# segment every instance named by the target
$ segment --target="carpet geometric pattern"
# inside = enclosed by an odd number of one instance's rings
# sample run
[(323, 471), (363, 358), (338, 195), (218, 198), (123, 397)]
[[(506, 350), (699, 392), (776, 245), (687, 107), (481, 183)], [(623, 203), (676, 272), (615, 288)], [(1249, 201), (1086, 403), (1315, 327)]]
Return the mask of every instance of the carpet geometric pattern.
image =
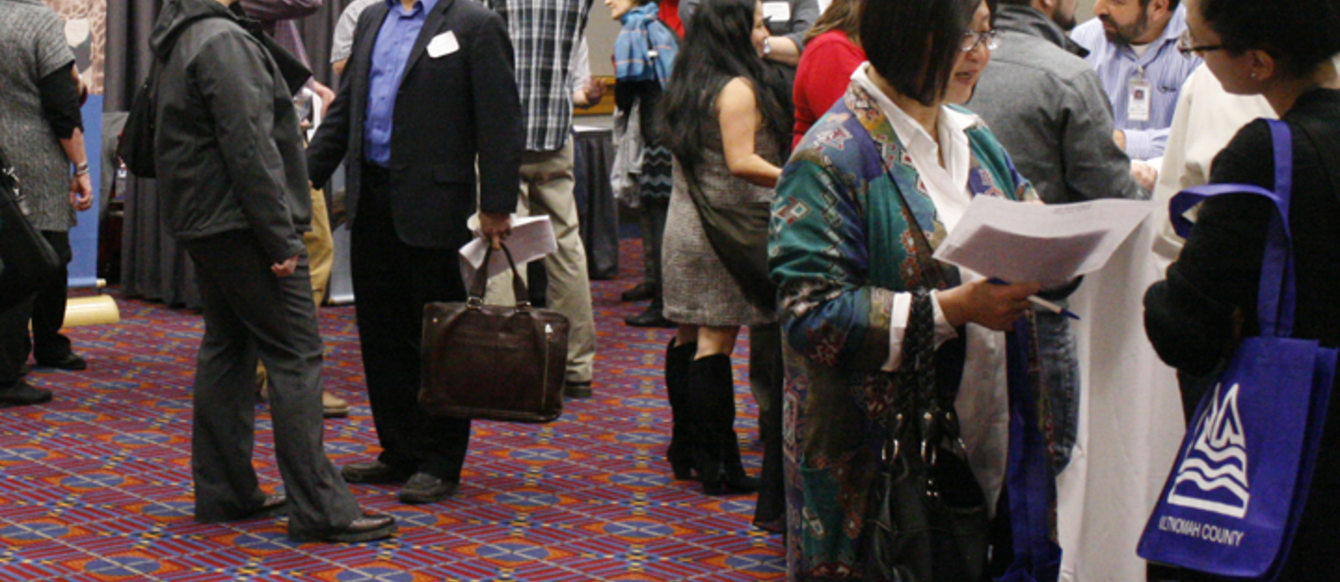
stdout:
[[(120, 297), (121, 324), (72, 328), (66, 332), (91, 366), (83, 372), (33, 371), (27, 380), (57, 394), (47, 405), (0, 409), (0, 580), (191, 580), (439, 581), (444, 580), (759, 580), (784, 578), (781, 538), (751, 527), (754, 497), (705, 497), (696, 481), (675, 481), (663, 456), (671, 425), (662, 384), (662, 356), (672, 330), (627, 328), (621, 320), (644, 306), (618, 303), (618, 293), (641, 278), (638, 241), (626, 239), (621, 244), (621, 279), (593, 282), (598, 338), (593, 399), (565, 402), (563, 417), (547, 426), (476, 421), (458, 493), (441, 503), (415, 507), (398, 503), (393, 486), (351, 486), (362, 506), (396, 515), (400, 530), (393, 539), (365, 544), (299, 544), (289, 541), (280, 518), (204, 525), (193, 522), (190, 468), (190, 390), (203, 323), (197, 313)], [(326, 451), (337, 465), (371, 458), (379, 450), (365, 394), (352, 306), (321, 308), (321, 330), (328, 349), (324, 371), (325, 386), (354, 405), (349, 418), (326, 420)], [(735, 355), (737, 420), (747, 470), (756, 475), (760, 462), (755, 405), (747, 386), (747, 342), (743, 337)], [(265, 490), (279, 488), (269, 416), (258, 413), (255, 462)]]

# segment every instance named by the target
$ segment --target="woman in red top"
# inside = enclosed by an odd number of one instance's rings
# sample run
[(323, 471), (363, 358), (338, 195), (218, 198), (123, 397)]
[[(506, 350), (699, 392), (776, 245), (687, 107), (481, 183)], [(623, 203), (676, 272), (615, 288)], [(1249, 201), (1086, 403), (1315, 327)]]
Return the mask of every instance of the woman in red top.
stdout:
[(806, 36), (805, 48), (798, 66), (793, 92), (795, 110), (793, 135), (793, 148), (798, 145), (801, 139), (815, 121), (840, 99), (850, 83), (850, 77), (860, 63), (867, 59), (859, 41), (858, 28), (859, 14), (862, 0), (834, 0)]

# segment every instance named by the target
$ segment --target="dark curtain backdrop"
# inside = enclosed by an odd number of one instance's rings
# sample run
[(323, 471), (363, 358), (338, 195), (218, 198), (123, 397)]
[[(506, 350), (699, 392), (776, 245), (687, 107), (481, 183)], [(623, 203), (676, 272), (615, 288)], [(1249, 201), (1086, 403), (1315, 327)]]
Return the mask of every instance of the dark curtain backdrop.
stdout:
[[(162, 0), (124, 0), (108, 2), (107, 27), (105, 111), (120, 111), (128, 109), (136, 87), (147, 73), (150, 58), (148, 46), (150, 32)], [(311, 59), (313, 74), (318, 81), (333, 87), (333, 73), (329, 61), (331, 39), (338, 17), (350, 0), (325, 0), (318, 12), (300, 21), (299, 27)]]
[[(124, 204), (121, 258), (122, 287), (126, 294), (192, 308), (200, 306), (200, 296), (194, 280), (193, 268), (185, 252), (176, 245), (176, 241), (161, 227), (154, 181), (128, 177), (117, 190)], [(108, 2), (104, 108), (107, 112), (128, 110), (136, 89), (148, 72), (150, 60), (149, 37), (162, 0), (119, 0)], [(334, 26), (348, 0), (325, 0), (321, 9), (300, 22), (299, 27), (312, 63), (313, 73), (317, 80), (329, 86), (333, 86), (329, 52)]]

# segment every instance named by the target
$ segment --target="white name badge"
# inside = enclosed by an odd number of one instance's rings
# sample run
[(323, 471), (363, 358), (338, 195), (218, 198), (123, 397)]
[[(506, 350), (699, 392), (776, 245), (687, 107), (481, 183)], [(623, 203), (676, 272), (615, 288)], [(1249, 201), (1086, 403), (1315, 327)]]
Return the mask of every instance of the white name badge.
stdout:
[(1141, 78), (1135, 78), (1128, 84), (1127, 121), (1146, 122), (1150, 117), (1151, 97), (1152, 85)]
[(456, 52), (460, 48), (456, 37), (453, 31), (448, 31), (434, 37), (429, 43), (426, 49), (428, 56), (432, 58), (438, 58)]
[(763, 3), (763, 13), (765, 21), (776, 23), (788, 23), (791, 19), (791, 10), (790, 3), (786, 1), (768, 1)]

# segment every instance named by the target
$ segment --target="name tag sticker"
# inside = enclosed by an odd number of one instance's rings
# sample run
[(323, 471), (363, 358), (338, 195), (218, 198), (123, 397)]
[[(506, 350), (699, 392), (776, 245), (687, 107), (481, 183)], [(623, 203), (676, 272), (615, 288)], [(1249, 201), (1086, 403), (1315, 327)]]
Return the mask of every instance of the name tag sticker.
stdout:
[(428, 56), (432, 58), (438, 58), (456, 52), (460, 48), (456, 37), (453, 31), (448, 31), (434, 37), (429, 43), (426, 49)]
[(766, 21), (777, 23), (788, 23), (791, 19), (791, 10), (790, 3), (786, 1), (768, 1), (763, 3), (763, 14)]
[(1147, 122), (1150, 117), (1151, 89), (1152, 85), (1142, 78), (1135, 78), (1128, 85), (1128, 102), (1127, 120), (1135, 122)]

